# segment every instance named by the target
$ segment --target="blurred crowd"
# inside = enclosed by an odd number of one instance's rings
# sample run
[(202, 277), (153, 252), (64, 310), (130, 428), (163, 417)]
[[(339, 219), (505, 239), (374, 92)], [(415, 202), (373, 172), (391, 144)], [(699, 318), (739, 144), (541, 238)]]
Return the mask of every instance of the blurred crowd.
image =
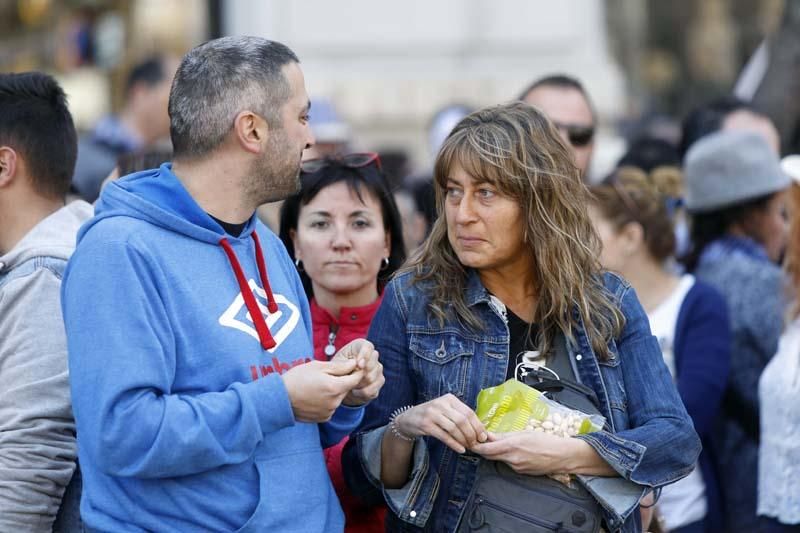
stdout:
[[(681, 121), (680, 143), (652, 135), (633, 138), (612, 172), (595, 180), (587, 176), (599, 127), (590, 87), (560, 72), (539, 77), (498, 108), (479, 110), (455, 101), (432, 116), (425, 136), (434, 159), (425, 170), (412, 169), (405, 153), (364, 146), (330, 100), (309, 97), (292, 51), (269, 48), (258, 61), (237, 53), (259, 43), (212, 44), (196, 48), (185, 57), (154, 56), (133, 67), (126, 78), (123, 106), (81, 135), (75, 130), (63, 92), (53, 79), (41, 73), (0, 74), (0, 531), (474, 531), (456, 520), (470, 505), (467, 468), (492, 455), (476, 428), (472, 440), (463, 429), (452, 439), (430, 428), (435, 415), (458, 424), (472, 416), (434, 402), (451, 396), (471, 408), (478, 390), (514, 377), (512, 355), (556, 343), (555, 327), (562, 327), (570, 355), (595, 352), (603, 391), (614, 430), (657, 434), (660, 445), (634, 433), (616, 441), (587, 441), (603, 463), (572, 473), (620, 477), (640, 487), (632, 507), (602, 509), (606, 531), (739, 532), (800, 532), (800, 303), (800, 156), (782, 153), (774, 121), (751, 103), (732, 96), (701, 103)], [(588, 289), (595, 270), (619, 275), (605, 289), (620, 298), (622, 334), (595, 344), (604, 327), (583, 313), (578, 330), (564, 321), (558, 290), (571, 306), (599, 313), (605, 304)], [(499, 334), (485, 318), (474, 335), (468, 333), (472, 270), (504, 310)], [(531, 283), (510, 282), (503, 268), (530, 254)], [(637, 316), (659, 343), (652, 361), (648, 333), (631, 341)], [(568, 235), (559, 255), (547, 256), (549, 233)], [(413, 318), (426, 308), (442, 313), (444, 327)], [(518, 199), (522, 215), (513, 219), (496, 197)], [(500, 357), (477, 346), (505, 341)], [(504, 371), (493, 375), (484, 360), (502, 359)], [(307, 449), (325, 449), (319, 472)], [(538, 306), (514, 305), (523, 292)], [(414, 291), (435, 286), (428, 301)], [(514, 159), (500, 171), (489, 161)], [(571, 377), (587, 384), (580, 364)], [(302, 402), (314, 390), (314, 407)]]

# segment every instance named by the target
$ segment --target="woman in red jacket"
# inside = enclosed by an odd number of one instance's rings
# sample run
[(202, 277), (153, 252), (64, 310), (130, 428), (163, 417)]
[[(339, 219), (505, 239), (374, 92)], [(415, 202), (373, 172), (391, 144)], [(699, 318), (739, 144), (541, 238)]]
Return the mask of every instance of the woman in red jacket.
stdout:
[[(310, 302), (316, 359), (327, 360), (344, 345), (353, 339), (366, 337), (371, 320), (380, 303), (383, 286), (405, 258), (400, 217), (382, 172), (377, 154), (367, 153), (305, 161), (302, 166), (300, 191), (285, 201), (280, 215), (280, 236), (296, 265)], [(355, 499), (346, 489), (341, 464), (341, 453), (347, 438), (325, 451), (329, 472), (345, 513), (347, 532), (383, 532), (385, 508), (381, 506), (368, 506)]]

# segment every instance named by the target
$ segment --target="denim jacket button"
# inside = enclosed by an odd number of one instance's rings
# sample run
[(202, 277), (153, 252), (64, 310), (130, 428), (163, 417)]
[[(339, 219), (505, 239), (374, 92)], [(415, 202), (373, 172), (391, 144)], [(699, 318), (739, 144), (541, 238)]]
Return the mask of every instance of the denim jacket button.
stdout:
[(579, 361), (583, 360), (582, 359), (582, 354), (577, 354), (576, 356), (576, 360)]
[(413, 511), (410, 511), (409, 515), (411, 518), (415, 518), (417, 514), (416, 511), (412, 510)]

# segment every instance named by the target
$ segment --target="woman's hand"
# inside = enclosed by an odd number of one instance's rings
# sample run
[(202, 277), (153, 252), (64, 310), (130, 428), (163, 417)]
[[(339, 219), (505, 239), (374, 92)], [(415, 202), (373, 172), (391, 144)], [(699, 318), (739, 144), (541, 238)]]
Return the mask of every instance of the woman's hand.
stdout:
[(489, 433), (489, 442), (478, 444), (470, 449), (474, 452), (490, 460), (501, 461), (509, 465), (515, 472), (532, 476), (562, 473), (568, 473), (566, 462), (568, 451), (574, 449), (571, 445), (575, 439), (567, 438), (534, 431), (523, 431), (503, 434)]
[(441, 397), (413, 407), (396, 417), (395, 422), (397, 428), (402, 434), (410, 437), (429, 436), (436, 438), (458, 453), (463, 453), (474, 446), (487, 440), (488, 434), (485, 428), (473, 410), (451, 393)]
[(356, 371), (363, 371), (363, 378), (345, 397), (342, 403), (347, 406), (354, 407), (362, 406), (377, 397), (385, 381), (383, 374), (383, 367), (379, 360), (379, 354), (371, 342), (364, 339), (355, 339), (344, 346), (335, 354), (332, 360), (356, 360)]
[(472, 451), (488, 459), (505, 462), (516, 472), (529, 475), (572, 474), (581, 474), (603, 476), (615, 476), (619, 475), (590, 445), (581, 439), (551, 435), (543, 432), (528, 431), (503, 434), (489, 433), (489, 442), (476, 445), (471, 448)]

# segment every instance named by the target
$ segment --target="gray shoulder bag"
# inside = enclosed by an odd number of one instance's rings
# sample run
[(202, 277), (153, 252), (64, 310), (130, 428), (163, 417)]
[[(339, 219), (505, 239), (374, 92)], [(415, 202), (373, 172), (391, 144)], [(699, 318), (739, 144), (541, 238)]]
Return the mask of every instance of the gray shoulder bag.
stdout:
[[(554, 532), (571, 533), (598, 533), (601, 528), (602, 515), (600, 505), (588, 491), (575, 481), (571, 487), (545, 476), (530, 476), (516, 473), (505, 463), (483, 459), (479, 463), (476, 479), (457, 528), (457, 533), (479, 532), (550, 533)], [(542, 390), (539, 385), (543, 383), (549, 397), (572, 408), (579, 408), (588, 414), (599, 414), (593, 391), (582, 385), (567, 378), (567, 372), (562, 372), (561, 379), (557, 381), (550, 379), (537, 382), (526, 380), (528, 384)], [(560, 366), (570, 365), (563, 334), (554, 339), (556, 358), (560, 358)], [(569, 371), (570, 378), (575, 376)]]

